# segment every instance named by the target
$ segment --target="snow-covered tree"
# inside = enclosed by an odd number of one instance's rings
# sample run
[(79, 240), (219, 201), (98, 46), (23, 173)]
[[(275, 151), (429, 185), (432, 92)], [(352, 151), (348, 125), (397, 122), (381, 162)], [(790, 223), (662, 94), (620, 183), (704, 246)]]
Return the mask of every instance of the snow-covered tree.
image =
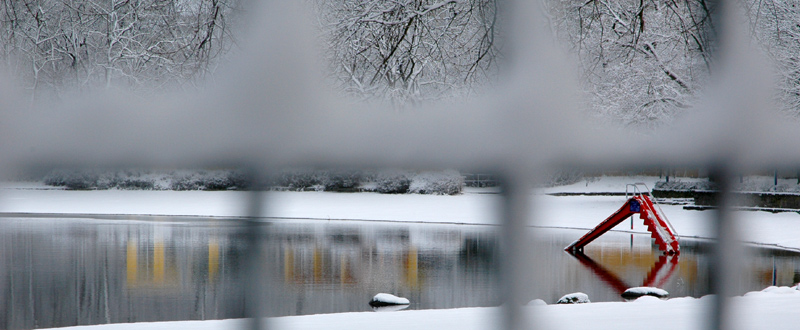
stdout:
[(772, 60), (775, 67), (778, 103), (786, 114), (795, 118), (800, 117), (800, 1), (751, 0), (744, 2), (747, 6), (747, 15), (754, 35), (768, 57)]
[(12, 74), (25, 83), (33, 98), (45, 90), (56, 94), (89, 88), (118, 86), (135, 89), (157, 90), (170, 83), (187, 83), (203, 77), (213, 66), (220, 54), (231, 47), (232, 41), (229, 35), (228, 20), (237, 3), (233, 0), (5, 0), (0, 0), (0, 55)]
[(712, 9), (705, 0), (625, 0), (621, 1), (591, 0), (587, 1), (551, 0), (548, 4), (552, 24), (559, 38), (567, 43), (577, 56), (589, 105), (596, 115), (631, 126), (646, 127), (657, 126), (669, 121), (691, 104), (697, 92), (707, 80), (711, 66)]
[(331, 79), (343, 90), (352, 96), (368, 98), (377, 97), (386, 99), (396, 104), (441, 98), (459, 93), (469, 93), (470, 89), (492, 78), (497, 54), (495, 39), (496, 7), (495, 0), (310, 0), (318, 15), (322, 38), (328, 44), (325, 53)]

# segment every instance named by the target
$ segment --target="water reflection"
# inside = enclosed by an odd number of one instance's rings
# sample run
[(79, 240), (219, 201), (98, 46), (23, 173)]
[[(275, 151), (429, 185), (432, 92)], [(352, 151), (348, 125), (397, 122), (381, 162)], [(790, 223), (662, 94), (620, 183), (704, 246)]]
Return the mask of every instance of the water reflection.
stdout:
[[(610, 232), (586, 247), (583, 254), (572, 255), (564, 252), (552, 263), (557, 270), (551, 271), (544, 276), (554, 287), (547, 290), (538, 297), (550, 303), (556, 301), (560, 294), (579, 291), (587, 293), (592, 301), (622, 301), (621, 293), (630, 287), (643, 286), (657, 287), (668, 291), (671, 297), (699, 297), (709, 294), (709, 263), (711, 242), (707, 240), (685, 238), (681, 240), (681, 255), (666, 256), (653, 247), (649, 235), (634, 235), (616, 232)], [(750, 247), (741, 257), (743, 270), (736, 294), (743, 294), (749, 291), (761, 290), (768, 286), (792, 286), (800, 282), (800, 253), (767, 247)], [(565, 234), (555, 234), (560, 237)]]
[(630, 285), (626, 283), (615, 274), (600, 264), (596, 262), (582, 252), (569, 252), (568, 253), (574, 257), (583, 265), (589, 269), (601, 280), (610, 286), (622, 296), (625, 291), (630, 288), (639, 286), (644, 287), (663, 287), (672, 276), (678, 264), (679, 259), (679, 255), (675, 254), (667, 255), (661, 254), (651, 268), (644, 277), (641, 284), (634, 285)]
[(494, 247), (496, 243), (493, 231), (479, 227), (433, 226), (427, 225), (371, 225), (302, 223), (271, 226), (267, 263), (280, 265), (271, 276), (282, 284), (270, 288), (282, 301), (267, 300), (270, 315), (289, 315), (373, 310), (366, 304), (376, 293), (387, 292), (411, 299), (410, 309), (450, 308), (472, 306), (491, 306), (499, 303), (494, 277)]
[(229, 243), (227, 233), (205, 226), (155, 222), (116, 222), (61, 219), (3, 219), (0, 223), (0, 293), (3, 297), (0, 302), (0, 328), (12, 329), (159, 320), (205, 319), (242, 316), (242, 288), (234, 283), (239, 280), (238, 269), (235, 260), (241, 252), (237, 246)]
[[(0, 221), (0, 329), (18, 329), (126, 322), (217, 319), (243, 317), (245, 290), (242, 262), (247, 246), (243, 227), (234, 221), (211, 222), (177, 218), (151, 219), (156, 221), (110, 221), (75, 219), (6, 219)], [(373, 310), (366, 302), (377, 292), (390, 292), (412, 299), (411, 309), (497, 305), (493, 258), (495, 239), (492, 231), (481, 228), (442, 226), (368, 225), (353, 223), (318, 223), (269, 223), (264, 275), (273, 280), (269, 295), (265, 297), (270, 315), (290, 315)]]
[[(241, 261), (248, 247), (244, 227), (235, 221), (203, 221), (196, 219), (150, 218), (136, 220), (38, 219), (0, 218), (0, 329), (18, 329), (126, 322), (217, 319), (243, 317), (246, 284)], [(483, 226), (376, 224), (357, 222), (313, 222), (279, 221), (266, 225), (268, 236), (265, 245), (264, 276), (270, 279), (268, 295), (263, 298), (271, 315), (292, 315), (373, 310), (367, 303), (376, 293), (386, 292), (411, 299), (410, 309), (448, 308), (498, 305), (495, 228)], [(572, 257), (561, 250), (577, 235), (575, 230), (540, 230), (539, 244), (530, 254), (541, 258), (529, 268), (536, 275), (530, 283), (530, 298), (553, 303), (563, 294), (580, 291), (589, 294), (592, 301), (621, 301), (620, 292), (631, 286), (657, 286), (670, 292), (671, 297), (688, 296), (699, 297), (708, 293), (708, 243), (700, 240), (682, 240), (680, 257), (668, 257), (653, 249), (649, 236), (609, 233), (586, 247), (583, 255)], [(770, 285), (792, 285), (800, 280), (800, 255), (776, 249), (754, 249), (746, 259), (745, 290), (759, 290)]]

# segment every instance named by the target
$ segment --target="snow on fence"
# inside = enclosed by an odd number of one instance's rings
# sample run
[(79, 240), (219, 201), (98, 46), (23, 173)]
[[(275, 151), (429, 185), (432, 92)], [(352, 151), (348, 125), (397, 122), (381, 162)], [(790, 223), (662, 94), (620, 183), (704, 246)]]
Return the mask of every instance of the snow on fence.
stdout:
[[(377, 166), (411, 168), (457, 168), (482, 173), (494, 173), (502, 189), (503, 202), (497, 213), (503, 223), (501, 273), (504, 297), (502, 329), (527, 329), (521, 314), (523, 278), (527, 226), (537, 223), (530, 213), (528, 189), (540, 168), (568, 165), (604, 169), (656, 166), (706, 166), (720, 185), (714, 222), (718, 240), (711, 266), (713, 292), (727, 297), (736, 273), (736, 230), (727, 207), (731, 175), (744, 170), (800, 164), (800, 133), (795, 124), (770, 112), (769, 91), (760, 61), (748, 47), (741, 24), (733, 24), (733, 3), (722, 7), (729, 14), (716, 16), (718, 42), (715, 75), (699, 103), (670, 125), (641, 134), (617, 130), (581, 113), (576, 83), (566, 60), (541, 26), (545, 18), (537, 1), (511, 0), (500, 4), (504, 12), (499, 28), (506, 33), (507, 66), (495, 92), (454, 104), (427, 104), (410, 111), (377, 111), (369, 105), (354, 105), (333, 96), (321, 85), (308, 20), (296, 1), (252, 2), (260, 8), (250, 11), (249, 34), (242, 38), (242, 49), (215, 82), (208, 82), (202, 92), (177, 91), (168, 96), (144, 99), (112, 91), (52, 103), (31, 105), (11, 79), (0, 79), (0, 170), (6, 175), (31, 166), (59, 164), (82, 167), (117, 165), (144, 166), (241, 166), (258, 176), (288, 165), (305, 164), (332, 166)], [(257, 188), (249, 202), (250, 250), (247, 266), (249, 271), (247, 312), (251, 329), (265, 329), (261, 317), (265, 307), (256, 299), (270, 289), (260, 271), (261, 240), (266, 236), (256, 221), (270, 205), (263, 205)], [(717, 299), (713, 310), (708, 311), (708, 329), (726, 329), (729, 310), (726, 299)]]

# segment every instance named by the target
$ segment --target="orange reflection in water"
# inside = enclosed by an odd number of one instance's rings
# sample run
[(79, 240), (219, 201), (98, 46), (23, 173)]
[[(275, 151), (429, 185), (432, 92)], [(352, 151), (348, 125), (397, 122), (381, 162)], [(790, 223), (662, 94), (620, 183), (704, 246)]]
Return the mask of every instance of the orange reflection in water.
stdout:
[[(648, 264), (649, 268), (640, 285), (633, 286), (656, 287), (663, 287), (666, 283), (673, 275), (679, 263), (679, 255), (659, 255), (652, 264)], [(621, 280), (619, 276), (588, 256), (581, 252), (567, 252), (574, 257), (584, 266), (591, 270), (597, 277), (610, 286), (621, 295), (629, 288), (634, 287)], [(624, 259), (624, 254), (610, 254), (615, 257), (609, 257), (610, 264), (621, 265), (620, 261)], [(636, 268), (644, 269), (641, 262), (644, 258), (629, 258), (630, 263), (625, 265), (640, 266)], [(632, 257), (632, 255), (627, 256)]]

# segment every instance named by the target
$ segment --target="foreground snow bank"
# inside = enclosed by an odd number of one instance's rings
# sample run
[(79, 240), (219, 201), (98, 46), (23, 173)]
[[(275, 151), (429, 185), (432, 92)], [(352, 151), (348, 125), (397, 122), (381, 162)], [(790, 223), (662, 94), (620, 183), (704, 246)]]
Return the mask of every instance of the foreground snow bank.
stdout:
[[(627, 303), (619, 302), (564, 305), (548, 305), (526, 306), (522, 308), (530, 323), (530, 328), (541, 329), (582, 329), (589, 326), (593, 329), (626, 330), (644, 329), (685, 330), (706, 329), (714, 297), (708, 296), (699, 299), (681, 298), (665, 300), (649, 297), (640, 303)], [(299, 329), (362, 330), (405, 330), (409, 329), (426, 330), (449, 330), (494, 329), (500, 324), (501, 310), (495, 307), (489, 308), (469, 308), (442, 310), (419, 310), (390, 313), (378, 313), (366, 312), (283, 317), (268, 319), (270, 329), (291, 330)], [(738, 329), (763, 329), (766, 325), (772, 330), (797, 329), (796, 312), (800, 307), (800, 291), (788, 288), (769, 288), (759, 292), (755, 292), (731, 299), (732, 324), (736, 324)], [(125, 330), (134, 329), (151, 330), (172, 329), (177, 330), (190, 329), (194, 330), (243, 329), (248, 324), (246, 320), (219, 320), (122, 324), (74, 327), (64, 329), (79, 330)]]

